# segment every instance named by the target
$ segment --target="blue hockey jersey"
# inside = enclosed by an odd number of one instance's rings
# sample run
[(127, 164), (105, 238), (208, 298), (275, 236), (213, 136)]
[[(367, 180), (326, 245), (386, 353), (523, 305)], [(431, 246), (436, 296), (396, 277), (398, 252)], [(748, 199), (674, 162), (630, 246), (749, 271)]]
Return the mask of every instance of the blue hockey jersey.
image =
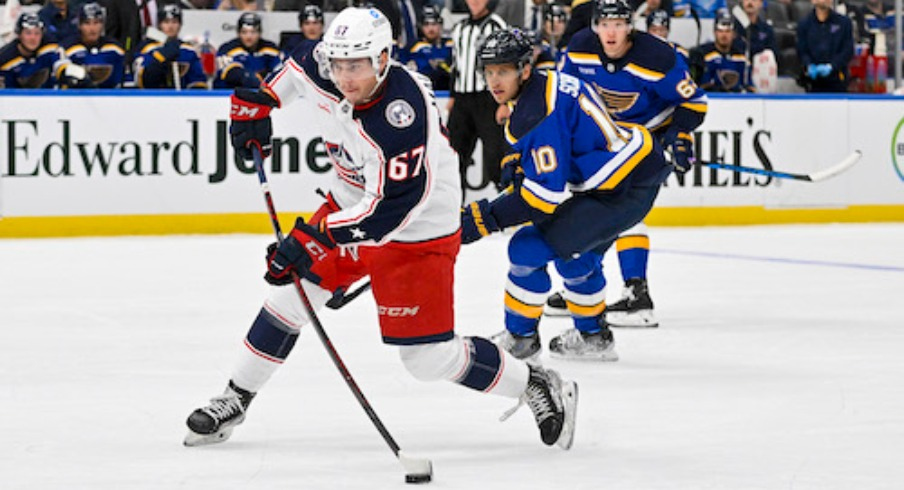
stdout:
[(85, 45), (78, 37), (70, 38), (62, 44), (65, 58), (64, 62), (74, 63), (83, 66), (86, 70), (92, 82), (99, 88), (116, 88), (122, 83), (124, 72), (124, 51), (114, 39), (103, 36), (92, 46)]
[(746, 91), (755, 92), (755, 88), (751, 81), (751, 67), (743, 51), (743, 44), (734, 42), (728, 52), (721, 52), (712, 41), (702, 45), (698, 48), (704, 60), (704, 70), (700, 78), (700, 85), (708, 91), (717, 92), (733, 92), (737, 93)]
[[(161, 52), (164, 45), (146, 38), (139, 47), (139, 55), (136, 59), (134, 73), (136, 84), (141, 88), (172, 88), (176, 86), (174, 79), (171, 61), (167, 60)], [(207, 78), (203, 71), (198, 54), (189, 44), (181, 43), (175, 60), (181, 88), (192, 88), (207, 89)]]
[(689, 73), (686, 61), (680, 54), (677, 47), (662, 39), (644, 32), (634, 32), (632, 46), (625, 55), (618, 59), (611, 59), (606, 56), (597, 34), (587, 27), (579, 32), (569, 42), (561, 71), (575, 76), (591, 84), (603, 100), (610, 115), (617, 121), (640, 124), (660, 135), (671, 126), (681, 132), (690, 132), (702, 123), (707, 111), (707, 98), (705, 92), (697, 86)]
[(23, 55), (19, 49), (19, 42), (16, 40), (9, 43), (0, 50), (0, 88), (52, 88), (56, 83), (55, 69), (54, 65), (59, 59), (59, 48), (57, 44), (43, 41), (41, 46), (32, 55)]
[(256, 47), (249, 49), (242, 45), (238, 37), (220, 46), (217, 55), (217, 62), (218, 70), (214, 80), (214, 88), (231, 88), (243, 86), (250, 87), (258, 87), (261, 81), (281, 67), (283, 60), (283, 54), (273, 42), (265, 40), (261, 40)]
[(594, 191), (616, 191), (622, 187), (636, 185), (659, 185), (669, 172), (658, 145), (647, 129), (640, 125), (621, 126), (614, 123), (608, 115), (601, 100), (590, 86), (568, 74), (551, 71), (542, 72), (534, 71), (524, 87), (505, 126), (505, 135), (520, 162), (524, 175), (519, 191), (522, 198), (533, 209), (548, 215), (573, 194)]
[(403, 52), (400, 61), (409, 67), (426, 76), (430, 79), (435, 90), (448, 90), (450, 85), (452, 61), (452, 53), (453, 43), (451, 39), (443, 37), (434, 44), (422, 39), (411, 46), (407, 52)]

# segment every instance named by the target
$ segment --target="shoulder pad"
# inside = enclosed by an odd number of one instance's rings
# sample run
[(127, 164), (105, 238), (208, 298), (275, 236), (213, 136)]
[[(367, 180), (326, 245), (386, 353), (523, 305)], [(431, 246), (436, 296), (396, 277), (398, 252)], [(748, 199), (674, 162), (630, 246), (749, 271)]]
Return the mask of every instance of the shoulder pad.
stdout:
[(676, 53), (671, 43), (644, 32), (635, 32), (634, 44), (626, 56), (628, 63), (638, 66), (647, 71), (658, 73), (663, 76), (673, 68), (676, 62)]

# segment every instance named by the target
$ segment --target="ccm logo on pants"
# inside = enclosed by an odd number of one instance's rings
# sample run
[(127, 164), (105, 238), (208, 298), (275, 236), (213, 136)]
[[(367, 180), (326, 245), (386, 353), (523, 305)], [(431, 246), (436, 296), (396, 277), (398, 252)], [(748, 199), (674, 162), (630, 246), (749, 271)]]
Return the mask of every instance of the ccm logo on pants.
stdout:
[(420, 306), (410, 307), (391, 307), (379, 306), (378, 311), (380, 315), (385, 315), (391, 317), (411, 317), (416, 316), (419, 310)]

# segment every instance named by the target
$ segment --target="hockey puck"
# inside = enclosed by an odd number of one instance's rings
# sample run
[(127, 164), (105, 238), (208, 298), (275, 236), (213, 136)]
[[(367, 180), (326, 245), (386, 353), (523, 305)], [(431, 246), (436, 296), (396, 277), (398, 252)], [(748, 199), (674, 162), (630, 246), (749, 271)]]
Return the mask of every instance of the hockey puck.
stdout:
[(432, 481), (432, 474), (406, 474), (405, 478), (405, 482), (409, 484), (417, 484), (428, 483)]

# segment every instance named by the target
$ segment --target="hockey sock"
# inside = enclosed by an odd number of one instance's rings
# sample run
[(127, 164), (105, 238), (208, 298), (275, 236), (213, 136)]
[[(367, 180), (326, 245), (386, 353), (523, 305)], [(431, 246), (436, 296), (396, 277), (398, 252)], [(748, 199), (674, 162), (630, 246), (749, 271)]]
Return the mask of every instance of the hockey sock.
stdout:
[(616, 245), (621, 271), (624, 281), (634, 278), (646, 279), (647, 268), (649, 253), (649, 237), (645, 235), (631, 235), (617, 238)]
[(563, 296), (566, 302), (567, 307), (573, 318), (576, 327), (579, 331), (592, 333), (599, 330), (598, 319), (605, 309), (605, 290), (606, 282), (602, 270), (600, 254), (588, 253), (568, 261), (556, 260), (556, 267), (563, 279), (565, 290)]
[(454, 381), (471, 389), (515, 398), (521, 395), (526, 387), (529, 372), (526, 364), (518, 360), (490, 341), (480, 337), (464, 337), (467, 354), (463, 369)]
[(233, 374), (232, 379), (235, 384), (251, 392), (257, 392), (275, 371), (285, 360), (294, 346), (299, 334), (298, 330), (293, 329), (266, 310), (262, 308), (247, 334), (244, 343), (247, 348), (242, 354)]

